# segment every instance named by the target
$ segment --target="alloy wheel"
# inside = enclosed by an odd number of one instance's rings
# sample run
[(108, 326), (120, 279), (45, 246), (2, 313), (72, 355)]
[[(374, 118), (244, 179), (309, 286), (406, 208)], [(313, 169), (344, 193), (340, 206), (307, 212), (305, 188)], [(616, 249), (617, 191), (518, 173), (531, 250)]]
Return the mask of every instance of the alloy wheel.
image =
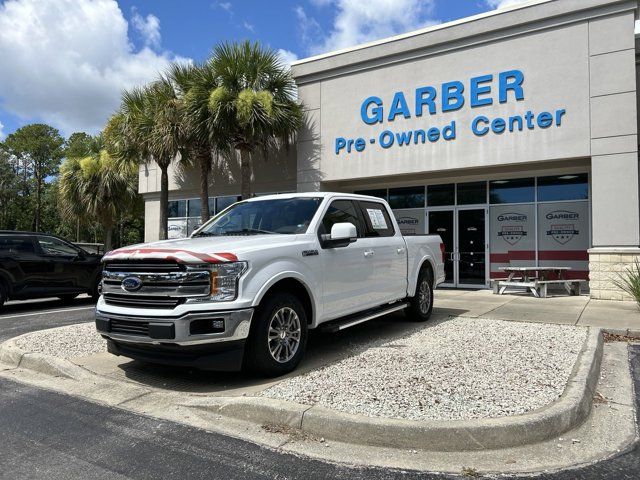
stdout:
[(301, 327), (300, 320), (297, 313), (291, 307), (282, 307), (274, 313), (269, 323), (268, 334), (268, 345), (269, 351), (274, 360), (280, 363), (285, 363), (291, 360), (295, 355), (299, 348), (301, 337)]
[(431, 294), (430, 285), (427, 279), (423, 279), (420, 285), (419, 292), (419, 308), (421, 313), (426, 315), (429, 311), (431, 300)]

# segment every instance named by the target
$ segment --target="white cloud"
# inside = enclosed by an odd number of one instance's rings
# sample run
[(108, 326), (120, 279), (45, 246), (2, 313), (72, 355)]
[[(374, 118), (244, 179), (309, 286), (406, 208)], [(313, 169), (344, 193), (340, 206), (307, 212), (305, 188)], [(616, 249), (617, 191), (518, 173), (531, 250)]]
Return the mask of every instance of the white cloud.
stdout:
[(141, 16), (134, 7), (133, 12), (132, 25), (142, 36), (146, 46), (155, 48), (159, 48), (161, 42), (160, 23), (159, 18), (152, 14), (147, 15), (146, 18)]
[[(136, 50), (128, 36), (128, 24), (115, 0), (8, 0), (0, 4), (0, 98), (3, 109), (24, 119), (48, 122), (68, 133), (78, 130), (95, 132), (102, 128), (107, 118), (118, 107), (122, 90), (151, 80), (173, 60), (184, 60), (167, 51), (158, 53), (147, 46)], [(152, 15), (142, 22), (148, 27), (149, 39), (153, 41), (155, 31), (159, 42), (159, 23), (156, 28)]]
[(308, 47), (311, 54), (316, 54), (336, 50), (403, 33), (439, 23), (433, 16), (435, 0), (370, 0), (366, 1), (358, 0), (315, 0), (314, 4), (320, 8), (326, 7), (333, 8), (336, 13), (331, 31), (325, 35), (321, 30), (317, 21), (308, 15), (305, 10), (300, 7), (295, 9), (302, 32), (302, 39)]
[(252, 24), (246, 21), (243, 22), (243, 27), (247, 30), (251, 32), (251, 33), (255, 33), (255, 26)]
[(298, 59), (298, 55), (295, 53), (289, 50), (283, 49), (278, 49), (277, 52), (278, 55), (283, 64), (287, 66), (290, 66), (292, 62)]
[(229, 2), (218, 2), (214, 4), (215, 6), (220, 8), (230, 13), (232, 12), (233, 8), (232, 4)]
[(531, 0), (485, 0), (489, 7), (496, 9), (500, 9), (513, 6), (524, 3)]
[(4, 129), (4, 125), (0, 122), (0, 141), (4, 140), (5, 136), (3, 129)]

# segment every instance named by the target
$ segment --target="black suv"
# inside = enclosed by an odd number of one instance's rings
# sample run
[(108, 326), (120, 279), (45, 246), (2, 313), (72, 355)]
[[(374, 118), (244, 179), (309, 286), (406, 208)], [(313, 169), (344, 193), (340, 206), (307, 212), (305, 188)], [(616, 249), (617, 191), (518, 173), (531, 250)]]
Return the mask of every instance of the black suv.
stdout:
[(68, 242), (52, 235), (28, 232), (0, 231), (0, 308), (7, 299), (27, 299), (49, 297), (58, 297), (64, 301), (69, 301), (82, 293), (87, 293), (97, 300), (102, 268), (100, 255), (91, 254)]

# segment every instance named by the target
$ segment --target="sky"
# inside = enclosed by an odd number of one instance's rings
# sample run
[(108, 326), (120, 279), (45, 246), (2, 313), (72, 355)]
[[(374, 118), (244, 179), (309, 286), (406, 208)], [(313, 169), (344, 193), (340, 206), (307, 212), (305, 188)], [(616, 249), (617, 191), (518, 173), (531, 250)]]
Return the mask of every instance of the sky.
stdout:
[(118, 106), (121, 92), (125, 89), (151, 81), (173, 61), (201, 61), (206, 59), (215, 45), (222, 42), (247, 40), (258, 41), (280, 52), (284, 62), (319, 54), (520, 3), (525, 0), (180, 0), (0, 0), (0, 141), (26, 123), (44, 122), (58, 128), (65, 137), (76, 131), (97, 134)]

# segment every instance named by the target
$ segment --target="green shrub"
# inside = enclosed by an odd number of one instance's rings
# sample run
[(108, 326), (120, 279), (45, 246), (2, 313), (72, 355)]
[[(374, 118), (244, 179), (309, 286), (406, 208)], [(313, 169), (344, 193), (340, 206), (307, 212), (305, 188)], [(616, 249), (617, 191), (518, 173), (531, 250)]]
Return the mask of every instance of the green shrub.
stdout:
[(635, 259), (634, 263), (628, 267), (624, 273), (618, 274), (618, 278), (613, 281), (614, 285), (631, 295), (635, 299), (640, 309), (640, 259)]

